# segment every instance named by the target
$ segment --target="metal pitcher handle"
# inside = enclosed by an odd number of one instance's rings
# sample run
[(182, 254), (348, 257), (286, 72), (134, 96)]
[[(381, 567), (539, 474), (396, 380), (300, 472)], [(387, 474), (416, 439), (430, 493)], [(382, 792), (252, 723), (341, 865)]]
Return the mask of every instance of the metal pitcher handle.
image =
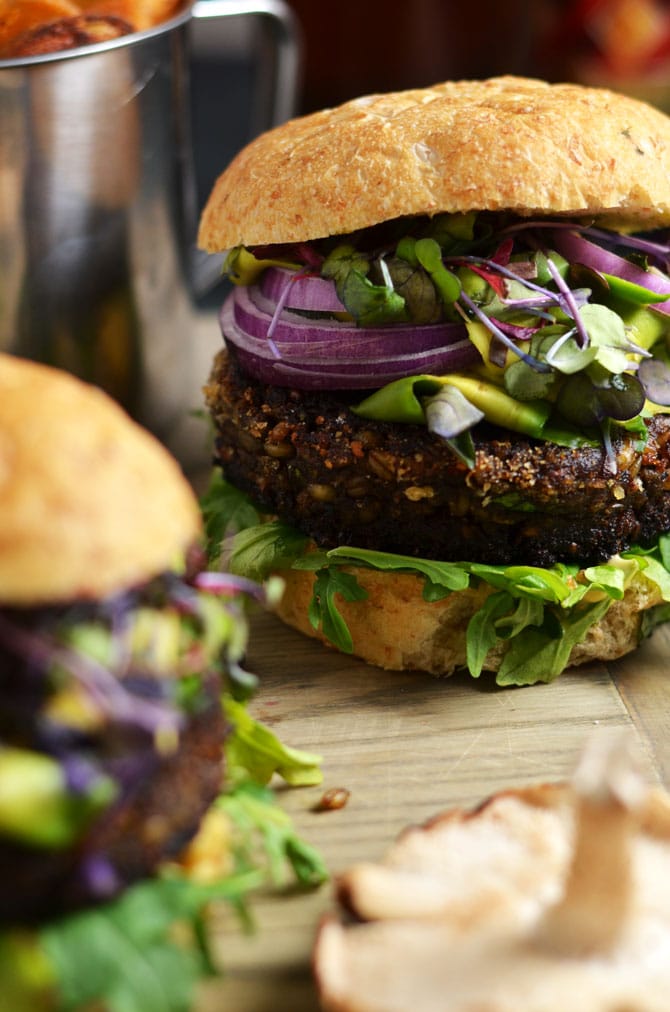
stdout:
[[(284, 0), (196, 0), (191, 11), (192, 17), (199, 21), (235, 16), (254, 16), (273, 55), (271, 73), (267, 75), (260, 74), (252, 106), (251, 137), (288, 119), (295, 114), (300, 78), (300, 60), (299, 29), (295, 14)], [(200, 296), (213, 287), (221, 278), (221, 258), (194, 251), (193, 280), (195, 290)]]
[(297, 41), (299, 36), (297, 21), (293, 11), (284, 0), (197, 0), (192, 7), (192, 16), (197, 19), (205, 19), (239, 15), (251, 15), (256, 16), (276, 55), (273, 75), (268, 82), (271, 98), (266, 107), (269, 113), (261, 109), (261, 103), (257, 101), (256, 116), (254, 132), (260, 132), (290, 118), (295, 112), (299, 79), (300, 55)]

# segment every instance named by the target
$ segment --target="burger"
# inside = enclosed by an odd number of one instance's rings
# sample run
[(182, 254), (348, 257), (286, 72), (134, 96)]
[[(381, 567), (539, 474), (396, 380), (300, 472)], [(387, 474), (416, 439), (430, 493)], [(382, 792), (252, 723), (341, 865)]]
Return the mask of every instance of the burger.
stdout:
[[(0, 354), (0, 870), (0, 989), (13, 1009), (42, 1007), (22, 996), (24, 984), (47, 979), (53, 991), (59, 968), (69, 968), (69, 985), (53, 1007), (86, 1008), (122, 988), (127, 1000), (148, 996), (157, 984), (138, 979), (155, 958), (164, 960), (173, 919), (201, 918), (203, 904), (223, 889), (198, 891), (174, 874), (167, 888), (159, 872), (180, 859), (205, 820), (206, 811), (239, 781), (239, 769), (225, 772), (224, 751), (244, 723), (245, 745), (235, 750), (235, 766), (251, 770), (259, 732), (264, 781), (286, 761), (287, 775), (320, 776), (307, 755), (296, 752), (294, 768), (277, 740), (253, 721), (239, 700), (247, 632), (244, 604), (257, 591), (243, 581), (204, 572), (200, 506), (176, 462), (156, 440), (136, 424), (106, 394), (56, 369)], [(150, 1007), (180, 1008), (197, 960), (172, 953), (167, 961), (181, 977), (173, 1000)], [(132, 894), (126, 909), (114, 905), (133, 886), (153, 879), (157, 890)], [(28, 930), (30, 960), (18, 957)], [(111, 943), (116, 931), (126, 936), (121, 950)], [(174, 984), (168, 966), (162, 971), (168, 992)], [(76, 920), (90, 908), (96, 910), (93, 920)], [(316, 869), (305, 847), (306, 868)]]
[(225, 348), (218, 354), (204, 395), (215, 425), (221, 513), (239, 528), (228, 563), (234, 571), (259, 578), (281, 569), (286, 586), (278, 614), (296, 628), (383, 667), (436, 672), (496, 670), (500, 685), (550, 681), (570, 665), (622, 656), (669, 614), (670, 420), (668, 225), (670, 221), (670, 118), (642, 102), (601, 89), (505, 77), (362, 98), (291, 121), (253, 140), (218, 178), (202, 215), (199, 240), (204, 250), (226, 252), (225, 269), (234, 286), (220, 313)]

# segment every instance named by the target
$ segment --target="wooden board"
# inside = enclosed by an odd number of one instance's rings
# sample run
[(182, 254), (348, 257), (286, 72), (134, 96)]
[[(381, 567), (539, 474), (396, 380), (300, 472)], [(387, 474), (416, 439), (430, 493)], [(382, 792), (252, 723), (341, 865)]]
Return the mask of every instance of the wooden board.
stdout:
[[(586, 738), (600, 727), (629, 728), (638, 745), (642, 763), (651, 782), (670, 783), (670, 632), (661, 629), (635, 653), (613, 664), (584, 666), (560, 677), (552, 684), (519, 689), (497, 689), (492, 679), (436, 678), (419, 674), (384, 672), (329, 650), (283, 626), (273, 616), (261, 615), (253, 623), (248, 666), (260, 676), (263, 684), (252, 706), (254, 714), (274, 728), (286, 743), (320, 753), (323, 758), (324, 783), (321, 787), (283, 790), (280, 798), (304, 837), (321, 850), (333, 876), (356, 860), (379, 858), (406, 824), (420, 822), (449, 806), (473, 806), (494, 791), (515, 784), (569, 777)], [(260, 897), (254, 905), (257, 926), (253, 936), (242, 936), (235, 922), (223, 913), (217, 924), (217, 952), (226, 969), (226, 978), (204, 987), (198, 1008), (205, 1012), (229, 1008), (239, 1012), (317, 1012), (318, 1001), (310, 973), (310, 954), (319, 919), (332, 905), (332, 882), (313, 892)], [(351, 792), (347, 806), (334, 812), (314, 811), (325, 789), (343, 786)]]

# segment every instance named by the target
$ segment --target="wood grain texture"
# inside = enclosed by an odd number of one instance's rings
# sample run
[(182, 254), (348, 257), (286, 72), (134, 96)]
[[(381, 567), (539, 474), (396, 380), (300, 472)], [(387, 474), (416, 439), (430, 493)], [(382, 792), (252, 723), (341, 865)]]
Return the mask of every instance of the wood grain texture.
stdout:
[[(670, 634), (662, 629), (630, 657), (610, 665), (588, 665), (564, 675), (552, 684), (520, 689), (497, 689), (492, 678), (475, 680), (459, 676), (441, 680), (422, 674), (385, 672), (331, 651), (284, 626), (271, 616), (259, 615), (253, 623), (248, 666), (262, 678), (261, 688), (253, 704), (254, 714), (273, 728), (286, 743), (322, 754), (324, 782), (320, 787), (280, 791), (280, 798), (304, 837), (320, 849), (334, 876), (355, 861), (380, 858), (397, 834), (408, 824), (421, 822), (447, 807), (472, 806), (500, 788), (526, 783), (569, 777), (587, 736), (599, 727), (629, 727), (637, 739), (644, 768), (651, 781), (668, 783), (670, 776), (670, 680), (667, 676)], [(226, 978), (203, 989), (199, 1010), (211, 1012), (224, 1006), (242, 1012), (316, 1012), (318, 1004), (310, 972), (311, 947), (319, 919), (332, 905), (332, 887), (328, 884), (314, 893), (259, 897), (254, 907), (257, 929), (251, 937), (241, 935), (233, 920), (222, 912), (217, 927), (218, 953), (226, 968)], [(345, 808), (328, 812), (314, 811), (325, 789), (344, 786), (352, 793)]]

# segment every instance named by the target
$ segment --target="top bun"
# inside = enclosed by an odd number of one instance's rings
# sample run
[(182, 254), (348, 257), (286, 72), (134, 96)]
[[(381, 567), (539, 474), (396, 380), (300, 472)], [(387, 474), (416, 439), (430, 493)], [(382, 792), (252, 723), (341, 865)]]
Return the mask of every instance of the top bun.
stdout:
[(200, 533), (200, 514), (194, 494), (173, 458), (155, 438), (133, 422), (109, 396), (64, 372), (7, 355), (0, 355), (0, 605), (40, 605), (80, 599), (97, 599), (142, 582), (182, 562), (184, 553)]
[(236, 246), (305, 241), (352, 231), (402, 216), (478, 210), (507, 210), (520, 215), (551, 214), (606, 217), (622, 225), (649, 227), (670, 223), (670, 118), (642, 102), (607, 90), (507, 76), (483, 81), (447, 82), (431, 88), (364, 97), (284, 124), (256, 138), (235, 159), (218, 180), (203, 213), (199, 236), (201, 246), (212, 253)]

